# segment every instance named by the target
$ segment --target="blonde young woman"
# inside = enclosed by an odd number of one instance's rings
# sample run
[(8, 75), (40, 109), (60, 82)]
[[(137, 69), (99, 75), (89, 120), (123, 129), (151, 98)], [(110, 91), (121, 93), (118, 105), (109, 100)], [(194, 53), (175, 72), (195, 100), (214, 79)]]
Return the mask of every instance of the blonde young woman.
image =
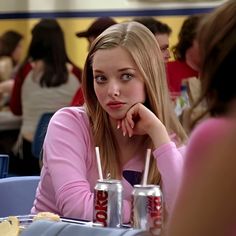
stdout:
[(146, 27), (137, 22), (116, 24), (107, 29), (93, 42), (86, 61), (82, 83), (86, 106), (65, 108), (56, 113), (50, 122), (43, 149), (43, 158), (44, 164), (32, 213), (43, 211), (51, 211), (63, 216), (91, 220), (93, 211), (93, 190), (98, 178), (98, 174), (95, 153), (95, 146), (99, 146), (104, 177), (108, 175), (112, 178), (121, 179), (124, 189), (124, 222), (130, 221), (131, 202), (131, 194), (134, 184), (140, 183), (144, 168), (145, 156), (147, 148), (152, 148), (152, 161), (149, 172), (148, 183), (161, 184), (167, 211), (171, 209), (178, 187), (183, 162), (181, 151), (186, 137), (184, 132), (173, 112), (168, 93), (166, 82), (164, 65), (161, 52), (154, 36)]

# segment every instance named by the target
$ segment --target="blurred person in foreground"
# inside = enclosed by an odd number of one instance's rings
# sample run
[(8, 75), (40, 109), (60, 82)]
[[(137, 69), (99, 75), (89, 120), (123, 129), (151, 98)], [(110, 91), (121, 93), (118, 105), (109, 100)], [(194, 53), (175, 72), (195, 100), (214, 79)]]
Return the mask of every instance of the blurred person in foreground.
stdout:
[[(93, 22), (86, 31), (77, 32), (76, 35), (77, 37), (81, 38), (85, 37), (88, 40), (89, 46), (88, 48), (90, 48), (91, 44), (96, 38), (99, 35), (106, 29), (112, 25), (116, 24), (117, 22), (113, 19), (109, 17), (100, 17)], [(76, 93), (71, 102), (71, 105), (74, 106), (78, 106), (83, 105), (84, 101), (83, 93), (81, 88), (79, 88)]]
[(166, 24), (162, 22), (151, 17), (137, 17), (139, 18), (135, 18), (132, 20), (140, 23), (144, 25), (153, 33), (156, 38), (161, 50), (165, 64), (166, 63), (168, 62), (170, 58), (169, 43), (169, 39), (171, 32), (172, 34), (172, 29)]
[(74, 71), (78, 71), (68, 58), (65, 46), (64, 35), (61, 27), (55, 19), (42, 19), (36, 24), (32, 30), (32, 38), (28, 50), (27, 56), (16, 77), (10, 101), (10, 108), (14, 115), (22, 116), (22, 122), (19, 140), (16, 152), (10, 157), (10, 167), (9, 171), (14, 174), (23, 175), (36, 175), (40, 173), (38, 161), (33, 155), (31, 150), (35, 132), (40, 117), (47, 112), (54, 112), (61, 108), (69, 105), (72, 98), (76, 91), (80, 86), (80, 82)]
[(86, 106), (65, 108), (55, 113), (49, 124), (43, 148), (43, 166), (32, 213), (43, 211), (50, 211), (65, 217), (70, 217), (80, 219), (92, 220), (94, 197), (93, 193), (95, 185), (99, 177), (95, 153), (95, 146), (99, 146), (100, 152), (102, 169), (104, 178), (108, 176), (113, 179), (120, 179), (124, 188), (123, 209), (124, 222), (129, 222), (131, 213), (131, 196), (133, 184), (141, 184), (147, 148), (152, 148), (152, 155), (148, 179), (148, 184), (160, 184), (163, 192), (166, 210), (170, 211), (178, 189), (180, 176), (182, 171), (184, 144), (186, 139), (186, 135), (173, 111), (169, 97), (165, 74), (165, 67), (160, 49), (154, 36), (145, 26), (136, 22), (128, 22), (113, 25), (97, 37), (91, 46), (85, 64), (82, 83)]
[(236, 82), (235, 77), (236, 59), (236, 1), (232, 0), (225, 3), (210, 13), (200, 25), (197, 40), (199, 46), (200, 64), (200, 69), (202, 85), (202, 90), (199, 102), (205, 99), (209, 108), (199, 118), (207, 114), (209, 117), (197, 125), (190, 137), (187, 149), (181, 187), (178, 195), (177, 200), (168, 225), (168, 236), (183, 236), (187, 235), (196, 236), (236, 236), (236, 191), (235, 187), (236, 179), (236, 147), (235, 143), (236, 137)]

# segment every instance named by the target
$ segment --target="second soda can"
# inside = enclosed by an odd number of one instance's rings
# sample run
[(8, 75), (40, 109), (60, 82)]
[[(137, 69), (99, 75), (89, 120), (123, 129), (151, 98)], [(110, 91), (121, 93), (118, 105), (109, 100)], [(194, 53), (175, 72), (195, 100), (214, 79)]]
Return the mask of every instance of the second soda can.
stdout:
[(163, 205), (162, 194), (159, 186), (157, 185), (134, 185), (134, 189), (132, 195), (133, 200), (132, 209), (132, 216), (131, 223), (133, 228), (146, 230), (148, 231), (153, 235), (160, 235), (163, 225)]
[(96, 185), (94, 189), (94, 204), (93, 221), (94, 223), (98, 223), (105, 227), (121, 227), (122, 223), (122, 199), (123, 189), (120, 181), (118, 180), (114, 180), (110, 179), (108, 180), (104, 179), (106, 180), (98, 180)]

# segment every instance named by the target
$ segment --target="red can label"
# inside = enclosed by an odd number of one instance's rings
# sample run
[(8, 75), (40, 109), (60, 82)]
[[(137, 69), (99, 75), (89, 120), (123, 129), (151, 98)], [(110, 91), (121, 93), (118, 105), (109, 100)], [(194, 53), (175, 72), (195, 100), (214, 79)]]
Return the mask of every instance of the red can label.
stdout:
[(151, 234), (152, 235), (156, 235), (154, 236), (160, 235), (163, 227), (163, 206), (162, 193), (159, 186), (157, 185), (148, 185), (144, 186), (140, 185), (135, 185), (134, 190), (132, 194), (133, 198), (132, 221), (131, 220), (132, 226), (132, 227), (138, 229), (142, 229), (150, 232)]
[(95, 214), (94, 215), (95, 219), (92, 221), (95, 223), (100, 223), (105, 227), (107, 227), (108, 213), (108, 193), (107, 191), (99, 190), (95, 190), (94, 207)]
[(149, 226), (149, 231), (154, 235), (159, 235), (161, 231), (162, 227), (163, 216), (162, 213), (163, 209), (162, 208), (162, 200), (160, 196), (148, 196), (147, 199), (147, 210)]

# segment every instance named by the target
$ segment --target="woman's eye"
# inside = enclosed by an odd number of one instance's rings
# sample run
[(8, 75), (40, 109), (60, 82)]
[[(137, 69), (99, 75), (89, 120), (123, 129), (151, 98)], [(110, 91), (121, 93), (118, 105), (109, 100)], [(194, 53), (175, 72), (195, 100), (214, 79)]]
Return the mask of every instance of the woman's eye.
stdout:
[(122, 80), (128, 81), (134, 78), (134, 76), (130, 74), (123, 74), (122, 76)]
[(94, 78), (97, 83), (105, 83), (106, 82), (106, 78), (103, 76), (95, 76)]

